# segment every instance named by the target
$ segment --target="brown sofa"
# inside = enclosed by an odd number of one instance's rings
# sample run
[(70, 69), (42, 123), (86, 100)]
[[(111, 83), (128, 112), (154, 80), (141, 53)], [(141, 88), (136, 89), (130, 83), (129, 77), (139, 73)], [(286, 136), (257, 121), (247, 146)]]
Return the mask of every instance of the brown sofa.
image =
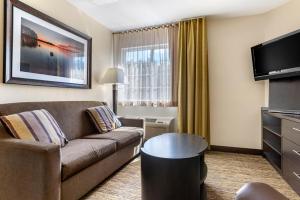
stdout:
[(59, 200), (57, 199), (69, 200), (78, 199), (83, 196), (89, 191), (108, 177), (114, 172), (138, 155), (143, 138), (143, 120), (119, 118), (124, 126), (109, 133), (99, 134), (86, 113), (87, 108), (105, 104), (100, 102), (90, 102), (82, 101), (80, 102), (37, 102), (5, 104), (0, 105), (0, 115), (5, 115), (39, 109), (46, 109), (52, 114), (59, 124), (69, 141), (65, 147), (61, 148), (57, 145), (26, 141), (12, 138), (0, 123), (0, 199), (11, 200)]

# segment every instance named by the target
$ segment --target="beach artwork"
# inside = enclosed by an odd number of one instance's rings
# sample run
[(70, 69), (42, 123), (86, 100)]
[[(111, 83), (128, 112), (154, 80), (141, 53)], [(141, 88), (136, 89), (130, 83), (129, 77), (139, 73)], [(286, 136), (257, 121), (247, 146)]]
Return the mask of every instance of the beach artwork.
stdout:
[(13, 39), (11, 53), (12, 57), (10, 69), (6, 69), (6, 73), (11, 81), (16, 81), (24, 84), (28, 84), (66, 87), (76, 87), (89, 88), (90, 86), (89, 78), (90, 72), (90, 51), (91, 39), (84, 35), (82, 36), (78, 33), (71, 30), (55, 23), (51, 23), (52, 18), (49, 20), (45, 20), (45, 17), (40, 18), (29, 13), (19, 8), (15, 7), (13, 9), (12, 22), (13, 32), (12, 37)]
[(84, 72), (85, 68), (84, 55), (84, 44), (67, 37), (61, 34), (55, 32), (37, 24), (25, 19), (21, 19), (21, 46), (20, 69), (22, 72), (26, 72), (61, 77), (79, 80), (84, 80)]

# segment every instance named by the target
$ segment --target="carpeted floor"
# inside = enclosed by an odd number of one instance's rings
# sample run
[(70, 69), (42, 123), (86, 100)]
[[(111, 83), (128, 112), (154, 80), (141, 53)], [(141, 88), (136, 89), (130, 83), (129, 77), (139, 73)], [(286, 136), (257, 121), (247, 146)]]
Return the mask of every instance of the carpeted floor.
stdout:
[[(206, 156), (206, 161), (208, 168), (208, 176), (206, 180), (206, 184), (208, 200), (233, 200), (236, 192), (242, 185), (248, 182), (263, 182), (269, 184), (285, 195), (291, 200), (300, 200), (299, 196), (295, 193), (266, 160), (260, 156), (247, 155), (216, 152), (209, 152)], [(135, 160), (110, 179), (101, 185), (85, 197), (82, 199), (87, 200), (141, 200), (140, 167), (140, 160)]]

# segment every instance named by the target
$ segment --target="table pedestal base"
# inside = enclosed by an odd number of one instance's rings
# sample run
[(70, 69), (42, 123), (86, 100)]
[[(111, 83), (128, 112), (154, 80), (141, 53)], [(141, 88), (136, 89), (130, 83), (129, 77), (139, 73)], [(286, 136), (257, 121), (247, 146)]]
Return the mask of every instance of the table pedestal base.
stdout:
[(200, 154), (196, 157), (175, 159), (161, 158), (155, 157), (148, 154), (142, 151), (141, 154), (142, 195), (142, 200), (193, 200), (206, 199), (206, 192), (204, 183), (207, 173), (207, 169), (204, 160), (204, 154)]

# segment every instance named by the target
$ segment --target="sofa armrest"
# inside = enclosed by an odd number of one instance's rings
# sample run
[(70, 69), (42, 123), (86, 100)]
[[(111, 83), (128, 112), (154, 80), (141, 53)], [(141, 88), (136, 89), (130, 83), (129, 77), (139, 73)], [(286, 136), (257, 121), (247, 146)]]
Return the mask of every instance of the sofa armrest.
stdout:
[(130, 118), (120, 117), (119, 119), (121, 122), (123, 127), (124, 126), (133, 127), (144, 128), (144, 119)]
[(45, 144), (36, 142), (32, 142), (16, 139), (1, 139), (0, 144), (0, 199), (10, 200), (15, 199), (30, 200), (34, 199), (39, 200), (59, 200), (60, 198), (61, 170), (60, 155), (60, 148), (58, 145), (50, 144)]

